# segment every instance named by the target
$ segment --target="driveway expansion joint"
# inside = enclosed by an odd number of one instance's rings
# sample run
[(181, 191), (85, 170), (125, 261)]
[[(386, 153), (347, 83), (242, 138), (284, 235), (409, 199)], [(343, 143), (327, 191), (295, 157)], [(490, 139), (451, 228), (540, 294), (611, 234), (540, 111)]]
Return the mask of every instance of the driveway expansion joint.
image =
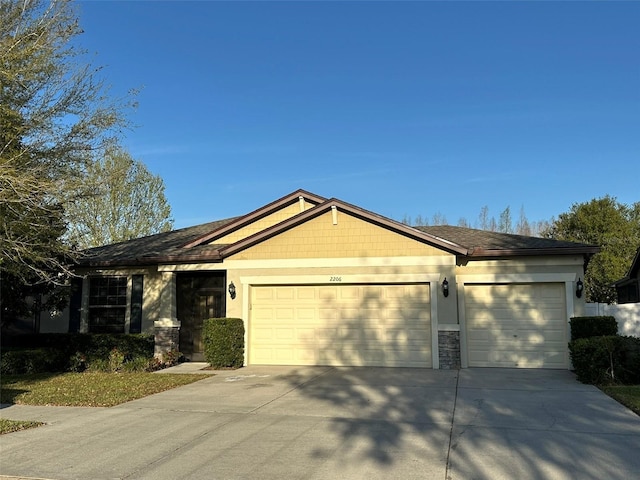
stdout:
[(452, 446), (452, 441), (455, 423), (455, 417), (460, 377), (460, 375), (456, 375), (456, 383), (454, 395), (454, 400), (451, 418), (449, 437), (446, 459), (445, 470), (445, 480), (450, 480), (449, 470), (450, 466), (450, 458), (451, 450), (457, 448), (457, 443)]

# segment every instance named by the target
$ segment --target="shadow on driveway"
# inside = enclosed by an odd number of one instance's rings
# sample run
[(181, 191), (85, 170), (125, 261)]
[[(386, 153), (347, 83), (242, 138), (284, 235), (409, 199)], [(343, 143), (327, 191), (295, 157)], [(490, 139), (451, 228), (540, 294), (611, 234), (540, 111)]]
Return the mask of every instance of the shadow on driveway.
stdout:
[(544, 370), (471, 369), (457, 371), (393, 368), (271, 367), (250, 366), (236, 371), (220, 371), (205, 380), (110, 408), (9, 407), (3, 410), (3, 418), (48, 421), (48, 426), (1, 436), (0, 474), (41, 478), (144, 479), (348, 479), (429, 478), (452, 480), (512, 478), (541, 479), (634, 479), (640, 469), (640, 418), (592, 386), (579, 384), (570, 372)]

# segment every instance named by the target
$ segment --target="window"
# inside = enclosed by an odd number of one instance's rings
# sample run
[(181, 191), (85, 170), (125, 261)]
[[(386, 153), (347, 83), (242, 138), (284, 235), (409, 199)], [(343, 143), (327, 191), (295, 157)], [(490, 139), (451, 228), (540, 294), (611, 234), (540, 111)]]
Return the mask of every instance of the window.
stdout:
[(94, 277), (90, 279), (89, 292), (89, 333), (125, 333), (127, 298), (127, 288), (128, 280), (126, 276)]

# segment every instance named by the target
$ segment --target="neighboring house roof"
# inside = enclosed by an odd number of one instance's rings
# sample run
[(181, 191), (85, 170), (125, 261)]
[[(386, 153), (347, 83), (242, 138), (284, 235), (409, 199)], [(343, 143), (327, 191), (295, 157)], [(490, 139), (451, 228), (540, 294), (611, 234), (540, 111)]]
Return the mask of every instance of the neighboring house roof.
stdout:
[[(79, 266), (109, 266), (148, 265), (166, 263), (183, 263), (216, 262), (284, 232), (333, 209), (346, 213), (400, 234), (459, 256), (477, 258), (486, 258), (529, 255), (559, 255), (576, 254), (589, 255), (599, 252), (599, 247), (591, 245), (448, 226), (412, 227), (336, 199), (327, 199), (303, 190), (298, 190), (244, 216), (227, 219), (86, 250), (79, 262)], [(313, 208), (304, 209), (298, 214), (230, 244), (214, 243), (219, 239), (298, 201), (308, 201)]]
[(612, 286), (620, 287), (630, 283), (638, 280), (640, 272), (640, 246), (636, 252), (634, 259), (633, 259), (627, 275), (623, 278), (615, 282)]
[(420, 226), (415, 228), (424, 232), (447, 239), (467, 249), (467, 255), (471, 257), (485, 257), (560, 254), (595, 254), (601, 249), (597, 246), (573, 242), (488, 231), (462, 227), (444, 225), (440, 226)]

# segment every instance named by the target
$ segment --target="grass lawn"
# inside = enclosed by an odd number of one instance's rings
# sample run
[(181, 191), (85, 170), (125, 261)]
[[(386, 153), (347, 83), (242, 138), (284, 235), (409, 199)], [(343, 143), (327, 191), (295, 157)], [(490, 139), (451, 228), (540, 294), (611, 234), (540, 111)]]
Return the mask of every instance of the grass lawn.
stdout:
[(633, 385), (631, 386), (604, 386), (600, 387), (605, 393), (630, 409), (640, 416), (640, 385)]
[(70, 406), (109, 407), (197, 381), (209, 376), (202, 374), (169, 374), (84, 372), (84, 373), (37, 374), (29, 375), (3, 375), (1, 380), (0, 399), (1, 403), (9, 403), (27, 405)]
[[(1, 379), (0, 398), (1, 403), (29, 405), (108, 407), (187, 384), (209, 377), (203, 374), (164, 374), (160, 375), (151, 373), (122, 373), (87, 372), (83, 373), (36, 374), (28, 375), (3, 375)], [(43, 423), (28, 421), (17, 421), (0, 418), (0, 434), (8, 433), (38, 426)]]
[(0, 418), (0, 434), (9, 433), (29, 428), (36, 427), (42, 425), (42, 422), (28, 421), (21, 421), (11, 420)]

